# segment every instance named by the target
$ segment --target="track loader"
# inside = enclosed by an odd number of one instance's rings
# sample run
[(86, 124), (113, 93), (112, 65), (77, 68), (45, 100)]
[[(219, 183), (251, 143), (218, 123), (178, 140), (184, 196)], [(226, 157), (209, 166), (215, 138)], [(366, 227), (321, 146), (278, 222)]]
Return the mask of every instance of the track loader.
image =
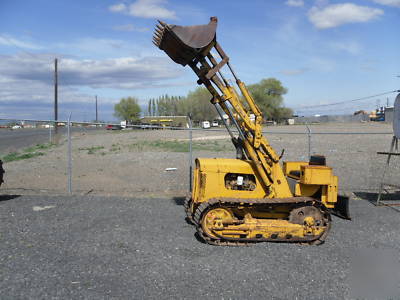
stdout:
[[(211, 158), (196, 158), (192, 192), (185, 202), (187, 217), (196, 227), (199, 236), (207, 243), (215, 245), (242, 245), (259, 242), (295, 242), (311, 244), (319, 244), (323, 243), (331, 226), (331, 213), (349, 219), (348, 198), (338, 196), (338, 179), (333, 173), (332, 168), (326, 165), (324, 156), (312, 156), (309, 162), (295, 161), (287, 161), (280, 165), (281, 156), (276, 153), (262, 133), (263, 116), (244, 83), (238, 78), (231, 65), (228, 57), (216, 40), (217, 17), (211, 17), (208, 25), (186, 26), (171, 25), (161, 21), (156, 26), (153, 43), (162, 50), (175, 62), (184, 66), (188, 65), (198, 77), (197, 83), (206, 87), (211, 95), (211, 101), (223, 121), (236, 149), (236, 159)], [(240, 94), (220, 70), (225, 67), (229, 71), (235, 82)], [(223, 115), (228, 115), (235, 130), (230, 129)], [(256, 117), (251, 119), (250, 114)]]

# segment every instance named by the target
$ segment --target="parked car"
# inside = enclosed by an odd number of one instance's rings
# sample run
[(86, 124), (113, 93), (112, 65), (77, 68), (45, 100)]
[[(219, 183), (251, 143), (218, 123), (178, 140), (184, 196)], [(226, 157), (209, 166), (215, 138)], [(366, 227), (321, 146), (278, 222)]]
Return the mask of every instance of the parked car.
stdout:
[(106, 126), (106, 130), (122, 130), (122, 126), (119, 125), (109, 124)]
[(204, 121), (202, 122), (201, 123), (201, 127), (204, 129), (210, 128), (210, 122), (208, 121)]
[(23, 128), (19, 125), (15, 125), (10, 128), (14, 129), (18, 129)]

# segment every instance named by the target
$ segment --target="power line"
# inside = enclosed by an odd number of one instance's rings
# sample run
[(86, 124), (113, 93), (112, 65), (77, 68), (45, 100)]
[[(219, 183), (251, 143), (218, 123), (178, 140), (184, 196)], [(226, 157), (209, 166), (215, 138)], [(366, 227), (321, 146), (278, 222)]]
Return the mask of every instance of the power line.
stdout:
[(6, 40), (11, 44), (17, 48), (22, 52), (34, 58), (38, 58), (35, 55), (27, 51), (21, 47), (16, 44), (12, 39), (7, 37), (8, 36), (2, 35), (0, 37)]
[(317, 105), (313, 105), (296, 108), (296, 110), (300, 110), (299, 111), (306, 109), (322, 107), (332, 106), (340, 104), (346, 104), (350, 102), (354, 102), (376, 97), (393, 93), (400, 92), (400, 90), (393, 90), (395, 91), (390, 91), (382, 93), (364, 97), (354, 99), (350, 100), (343, 101), (331, 103)]

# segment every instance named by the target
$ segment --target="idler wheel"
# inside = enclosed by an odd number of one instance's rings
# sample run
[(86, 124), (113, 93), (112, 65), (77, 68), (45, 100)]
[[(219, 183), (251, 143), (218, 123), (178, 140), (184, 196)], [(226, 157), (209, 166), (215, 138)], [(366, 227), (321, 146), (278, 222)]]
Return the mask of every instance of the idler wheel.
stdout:
[(217, 208), (212, 208), (208, 210), (204, 213), (202, 218), (201, 221), (201, 225), (204, 233), (210, 237), (215, 239), (219, 239), (219, 237), (215, 235), (214, 231), (219, 229), (223, 229), (224, 227), (224, 223), (231, 223), (234, 219), (232, 212), (225, 208), (219, 207), (215, 207)]

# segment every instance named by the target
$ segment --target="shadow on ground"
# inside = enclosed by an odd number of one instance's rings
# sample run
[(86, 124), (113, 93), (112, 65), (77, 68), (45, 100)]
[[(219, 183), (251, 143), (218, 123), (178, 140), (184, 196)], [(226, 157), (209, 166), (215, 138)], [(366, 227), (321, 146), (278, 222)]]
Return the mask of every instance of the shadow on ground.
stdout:
[[(354, 192), (355, 195), (359, 198), (369, 201), (375, 204), (378, 197), (378, 192)], [(400, 203), (400, 191), (397, 191), (393, 193), (382, 193), (381, 198), (382, 201), (398, 201), (399, 205)]]
[(5, 201), (11, 200), (17, 198), (21, 196), (22, 195), (0, 195), (0, 202)]
[(173, 197), (172, 199), (175, 204), (178, 205), (182, 206), (184, 205), (185, 197)]
[[(382, 193), (380, 203), (381, 205), (390, 207), (394, 210), (400, 212), (400, 191), (394, 191), (396, 192), (386, 193)], [(377, 192), (354, 192), (354, 195), (363, 200), (366, 200), (376, 206), (379, 193)]]

